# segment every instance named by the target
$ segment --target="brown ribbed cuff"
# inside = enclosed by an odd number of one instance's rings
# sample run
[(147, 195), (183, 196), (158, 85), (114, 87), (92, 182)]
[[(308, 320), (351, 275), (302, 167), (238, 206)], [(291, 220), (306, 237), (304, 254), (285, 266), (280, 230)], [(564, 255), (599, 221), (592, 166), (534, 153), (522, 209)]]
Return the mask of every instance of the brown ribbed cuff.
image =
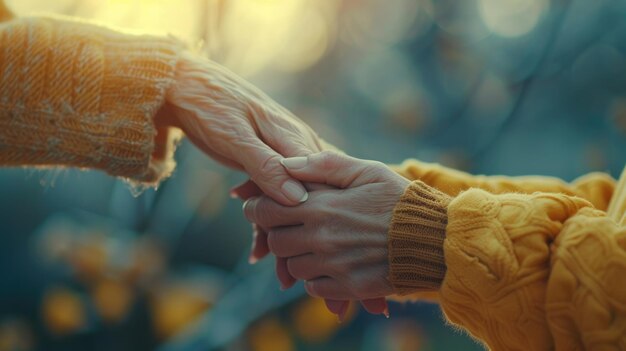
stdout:
[(389, 279), (396, 294), (405, 295), (419, 291), (438, 290), (444, 277), (446, 270), (443, 249), (447, 220), (447, 208), (452, 198), (420, 181), (414, 181), (407, 188), (394, 210), (388, 237), (389, 261)]

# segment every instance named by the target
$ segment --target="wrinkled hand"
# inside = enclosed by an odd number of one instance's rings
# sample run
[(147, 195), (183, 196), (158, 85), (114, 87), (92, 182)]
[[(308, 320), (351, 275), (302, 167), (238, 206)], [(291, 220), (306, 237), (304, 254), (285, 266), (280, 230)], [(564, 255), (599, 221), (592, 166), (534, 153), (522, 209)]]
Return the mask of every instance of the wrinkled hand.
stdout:
[(166, 93), (166, 103), (156, 117), (158, 123), (179, 127), (193, 143), (212, 158), (228, 167), (244, 171), (249, 174), (253, 182), (246, 185), (248, 191), (258, 195), (259, 189), (276, 201), (284, 205), (295, 205), (306, 200), (307, 193), (302, 184), (291, 177), (280, 164), (283, 157), (302, 156), (322, 150), (322, 142), (311, 128), (255, 87), (225, 68), (212, 61), (184, 52), (178, 64), (175, 81)]
[(282, 161), (290, 175), (304, 182), (321, 183), (340, 188), (335, 190), (320, 190), (310, 192), (308, 201), (295, 207), (286, 207), (266, 196), (249, 199), (244, 206), (244, 213), (250, 221), (268, 230), (268, 247), (278, 257), (286, 259), (288, 273), (295, 278), (305, 280), (305, 286), (309, 295), (331, 299), (330, 310), (346, 309), (345, 303), (332, 301), (351, 300), (380, 301), (380, 298), (394, 293), (388, 279), (387, 235), (393, 209), (410, 182), (394, 172), (382, 163), (360, 160), (332, 152), (324, 152), (306, 157), (289, 158)]
[[(301, 183), (291, 178), (279, 162), (283, 157), (302, 156), (321, 151), (329, 146), (320, 139), (311, 128), (259, 90), (241, 78), (216, 63), (184, 52), (177, 68), (175, 82), (167, 93), (166, 102), (155, 118), (157, 129), (164, 130), (172, 126), (180, 128), (194, 144), (212, 158), (228, 167), (245, 171), (250, 175), (251, 180), (234, 189), (232, 195), (246, 200), (251, 197), (266, 194), (283, 205), (294, 205), (306, 200), (307, 194)], [(267, 234), (261, 227), (254, 225), (253, 240), (250, 261), (254, 263), (268, 254)], [(279, 279), (286, 284), (293, 284), (296, 280), (287, 273), (285, 260), (277, 257), (276, 268)], [(165, 144), (167, 133), (160, 132), (156, 138), (165, 139), (156, 145)], [(155, 150), (156, 156), (163, 159), (165, 150)], [(320, 186), (309, 186), (313, 189)]]

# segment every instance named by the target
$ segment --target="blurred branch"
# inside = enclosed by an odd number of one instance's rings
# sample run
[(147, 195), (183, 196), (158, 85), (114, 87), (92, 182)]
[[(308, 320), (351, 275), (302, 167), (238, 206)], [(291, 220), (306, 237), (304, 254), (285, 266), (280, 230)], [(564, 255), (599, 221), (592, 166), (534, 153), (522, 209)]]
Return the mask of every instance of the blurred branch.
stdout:
[(475, 161), (479, 160), (498, 142), (505, 132), (514, 122), (519, 117), (521, 108), (534, 82), (536, 74), (543, 66), (555, 46), (555, 44), (563, 28), (563, 25), (567, 16), (573, 0), (563, 2), (564, 7), (558, 14), (554, 22), (553, 29), (550, 34), (543, 49), (540, 57), (531, 71), (532, 73), (523, 81), (518, 94), (507, 116), (502, 121), (499, 126), (495, 128), (490, 137), (472, 153), (471, 159)]

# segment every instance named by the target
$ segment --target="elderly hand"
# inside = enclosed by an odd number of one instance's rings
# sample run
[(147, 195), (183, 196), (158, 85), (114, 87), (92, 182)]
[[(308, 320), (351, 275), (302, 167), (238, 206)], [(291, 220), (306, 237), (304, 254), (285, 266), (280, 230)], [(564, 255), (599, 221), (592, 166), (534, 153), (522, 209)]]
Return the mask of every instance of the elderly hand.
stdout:
[[(306, 200), (308, 195), (301, 183), (291, 178), (279, 162), (285, 156), (303, 156), (331, 147), (319, 138), (312, 129), (255, 87), (220, 65), (187, 52), (182, 54), (173, 86), (167, 91), (166, 102), (155, 118), (157, 129), (164, 130), (171, 126), (180, 128), (194, 144), (215, 160), (229, 167), (247, 172), (252, 180), (233, 190), (233, 194), (243, 199), (264, 194), (285, 205), (294, 205)], [(250, 261), (255, 262), (268, 254), (267, 233), (261, 228), (255, 225)], [(278, 257), (276, 265), (280, 281), (295, 281), (286, 271), (286, 262)], [(156, 137), (167, 139), (167, 133), (160, 132)], [(158, 157), (163, 157), (164, 150), (154, 150)], [(334, 303), (328, 302), (331, 309)]]
[[(295, 205), (306, 200), (307, 192), (301, 183), (290, 177), (280, 163), (283, 157), (307, 155), (311, 153), (322, 151), (322, 142), (312, 129), (255, 87), (225, 68), (211, 61), (186, 52), (182, 56), (179, 62), (174, 83), (167, 92), (165, 104), (156, 117), (157, 124), (179, 127), (195, 145), (215, 160), (229, 167), (247, 172), (253, 181), (264, 193), (283, 205)], [(250, 182), (246, 187), (257, 194), (259, 190)]]
[(283, 164), (291, 176), (305, 182), (321, 183), (340, 188), (335, 190), (322, 190), (310, 192), (308, 201), (295, 207), (286, 207), (265, 196), (248, 200), (244, 206), (244, 213), (250, 221), (268, 229), (268, 248), (278, 257), (286, 259), (288, 272), (292, 276), (306, 281), (305, 286), (309, 294), (332, 300), (369, 300), (391, 295), (393, 291), (388, 279), (387, 234), (394, 208), (409, 184), (408, 180), (397, 174), (382, 163), (360, 160), (332, 152), (325, 152), (308, 156), (284, 159)]

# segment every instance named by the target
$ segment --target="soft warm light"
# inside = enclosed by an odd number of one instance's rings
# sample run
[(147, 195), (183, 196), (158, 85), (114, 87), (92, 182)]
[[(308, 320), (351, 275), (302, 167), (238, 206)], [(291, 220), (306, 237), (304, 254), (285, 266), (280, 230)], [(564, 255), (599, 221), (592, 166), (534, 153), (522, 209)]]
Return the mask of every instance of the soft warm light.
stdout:
[(87, 314), (86, 307), (80, 295), (77, 293), (64, 287), (53, 288), (46, 292), (42, 304), (42, 316), (44, 323), (49, 331), (57, 335), (65, 335), (77, 332), (86, 325), (87, 319)]
[(277, 318), (270, 318), (262, 321), (253, 327), (251, 328), (249, 337), (251, 351), (293, 351), (295, 346), (291, 336), (283, 324)]
[(123, 320), (131, 307), (133, 300), (133, 293), (132, 288), (121, 280), (110, 278), (104, 278), (96, 283), (91, 292), (91, 296), (96, 309), (104, 321), (108, 323), (117, 323)]
[(523, 35), (531, 31), (537, 24), (542, 15), (547, 9), (549, 4), (547, 0), (480, 0), (479, 4), (482, 17), (487, 27), (495, 34), (505, 37), (515, 37)]
[(172, 34), (195, 47), (202, 46), (211, 57), (244, 76), (250, 76), (270, 67), (290, 72), (303, 70), (316, 63), (326, 52), (334, 35), (331, 31), (335, 19), (338, 2), (327, 0), (120, 0), (7, 0), (8, 5), (19, 15), (34, 13), (51, 13), (75, 16), (94, 20), (107, 25), (130, 30), (136, 33), (162, 35)]
[(244, 75), (249, 75), (259, 71), (262, 67), (277, 63), (289, 70), (296, 70), (308, 67), (319, 59), (326, 50), (328, 39), (328, 27), (327, 18), (322, 10), (331, 3), (324, 1), (289, 0), (230, 0), (220, 28), (221, 53), (224, 57), (224, 62), (227, 66)]
[(390, 46), (400, 41), (406, 37), (411, 27), (415, 25), (416, 19), (420, 10), (421, 2), (414, 0), (394, 0), (392, 5), (386, 1), (372, 0), (361, 0), (347, 3), (345, 11), (343, 15), (341, 37), (345, 42), (365, 48), (370, 48), (374, 46)]
[(337, 316), (329, 312), (325, 304), (323, 299), (317, 298), (312, 298), (308, 297), (298, 305), (293, 314), (293, 326), (298, 335), (305, 341), (318, 343), (327, 341), (343, 326), (348, 325), (350, 321), (354, 318), (356, 310), (353, 303), (345, 316), (344, 324), (338, 322)]

